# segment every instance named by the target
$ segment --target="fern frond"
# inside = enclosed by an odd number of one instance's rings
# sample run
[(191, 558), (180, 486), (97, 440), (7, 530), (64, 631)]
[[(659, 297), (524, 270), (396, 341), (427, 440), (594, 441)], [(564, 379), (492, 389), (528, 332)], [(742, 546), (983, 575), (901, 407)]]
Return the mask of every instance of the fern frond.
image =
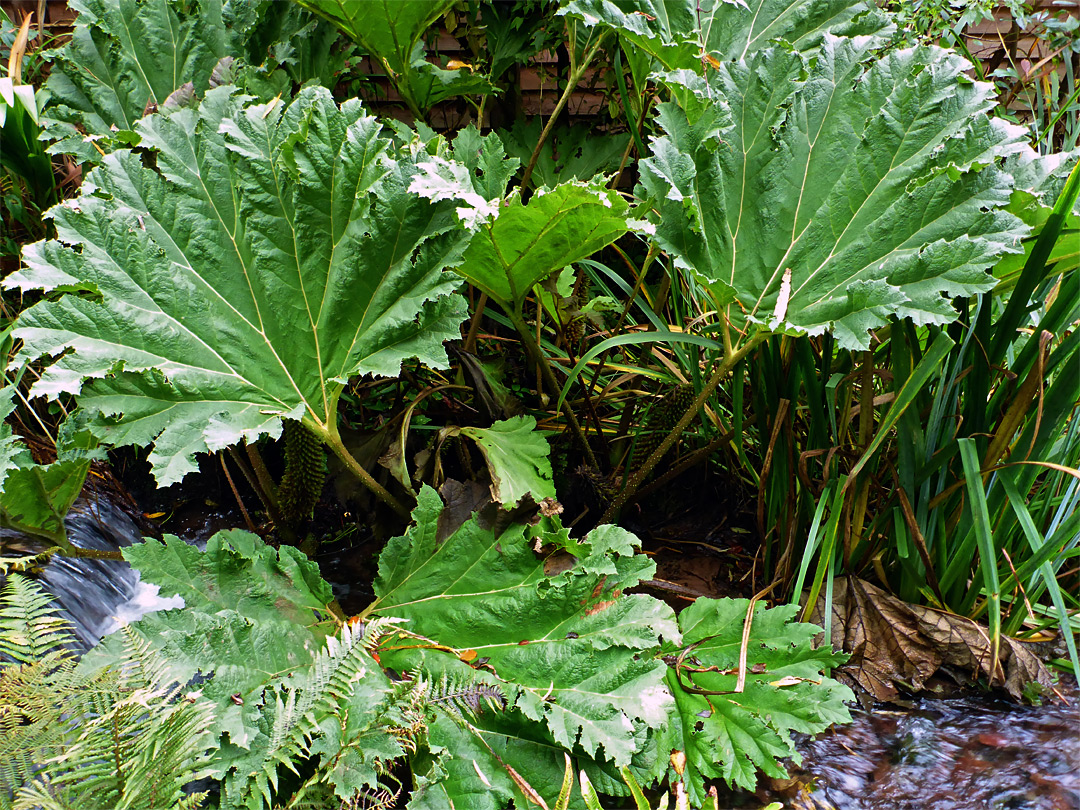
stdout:
[[(224, 782), (222, 807), (245, 807), (250, 796), (270, 807), (276, 800), (282, 807), (335, 806), (318, 802), (323, 794), (345, 796), (385, 775), (394, 761), (415, 748), (415, 742), (426, 730), (424, 707), (413, 693), (413, 684), (391, 685), (372, 655), (382, 639), (402, 621), (382, 618), (362, 624), (346, 623), (335, 636), (331, 636), (306, 671), (293, 673), (287, 684), (276, 683), (264, 691), (260, 732), (245, 755), (233, 762)], [(305, 781), (292, 795), (278, 795), (284, 768), (297, 775), (305, 769)]]
[[(397, 756), (414, 754), (426, 736), (431, 707), (427, 693), (427, 683), (410, 678), (394, 683), (373, 724), (383, 733), (394, 741)], [(391, 758), (381, 759), (372, 759), (372, 765), (380, 776), (390, 775)]]
[(50, 605), (52, 597), (33, 581), (19, 574), (11, 574), (0, 596), (0, 655), (5, 655), (21, 663), (37, 662), (48, 653), (59, 650), (73, 640), (69, 623), (58, 615), (55, 608)]
[(23, 787), (17, 794), (15, 808), (66, 808), (107, 807), (123, 810), (150, 808), (196, 807), (199, 799), (182, 794), (184, 785), (205, 775), (209, 751), (213, 745), (211, 704), (196, 697), (177, 698), (180, 686), (172, 682), (164, 663), (145, 641), (125, 627), (125, 657), (120, 666), (97, 677), (80, 688), (82, 706), (94, 711), (76, 711), (74, 720), (78, 722), (74, 742), (58, 755), (38, 763), (45, 768), (32, 784)]
[(43, 715), (67, 690), (67, 682), (71, 679), (75, 666), (74, 658), (62, 650), (48, 653), (39, 660), (29, 663), (9, 665), (0, 671), (0, 727), (23, 725)]
[(78, 798), (73, 796), (67, 791), (60, 789), (53, 785), (46, 773), (37, 780), (24, 787), (19, 793), (15, 801), (11, 806), (15, 810), (77, 810)]
[(104, 689), (103, 682), (116, 679), (114, 673), (104, 672), (85, 678), (74, 668), (72, 659), (64, 658), (59, 666), (54, 666), (55, 659), (51, 653), (39, 663), (8, 667), (0, 673), (0, 809), (5, 807), (3, 797), (10, 798), (24, 785), (32, 781), (43, 765), (59, 756), (77, 736), (77, 724), (85, 718), (95, 716), (97, 707), (96, 693)]
[(394, 792), (389, 787), (381, 786), (377, 789), (366, 788), (359, 790), (353, 798), (342, 803), (341, 810), (394, 810), (402, 793), (402, 788), (399, 784)]
[(310, 786), (306, 786), (302, 791), (303, 795), (298, 794), (289, 799), (287, 803), (275, 805), (273, 810), (329, 810), (338, 808), (342, 801), (334, 795), (333, 787), (323, 784), (315, 784)]
[(456, 717), (475, 717), (483, 712), (485, 707), (495, 711), (504, 711), (507, 704), (506, 695), (497, 685), (455, 674), (451, 676), (445, 672), (440, 679), (429, 686), (427, 692), (427, 699), (431, 704)]
[(363, 625), (363, 645), (366, 652), (371, 653), (376, 651), (383, 638), (399, 630), (402, 624), (406, 624), (408, 620), (398, 617), (381, 616), (367, 620)]
[(0, 597), (0, 652), (15, 660), (0, 664), (0, 808), (8, 808), (16, 791), (32, 779), (40, 763), (58, 754), (71, 737), (70, 716), (81, 708), (80, 682), (75, 677), (75, 659), (64, 645), (71, 640), (66, 624), (50, 605), (51, 597), (36, 583), (17, 574), (11, 574)]
[(332, 713), (336, 705), (351, 695), (356, 681), (366, 673), (379, 667), (371, 656), (378, 646), (382, 638), (404, 620), (395, 618), (381, 617), (360, 625), (345, 623), (338, 634), (327, 639), (325, 648), (317, 657), (312, 668), (313, 675), (311, 684), (321, 692), (322, 709)]
[(251, 746), (249, 754), (236, 763), (236, 768), (226, 779), (227, 797), (237, 807), (244, 795), (260, 795), (267, 805), (273, 805), (278, 788), (278, 770), (283, 767), (297, 773), (296, 763), (310, 758), (312, 740), (321, 734), (320, 724), (329, 718), (338, 718), (339, 724), (348, 717), (348, 704), (356, 685), (368, 672), (380, 671), (365, 645), (373, 648), (378, 642), (378, 628), (373, 628), (345, 623), (336, 636), (330, 636), (306, 672), (293, 673), (288, 684), (275, 683), (264, 692), (262, 715), (259, 720), (261, 734)]

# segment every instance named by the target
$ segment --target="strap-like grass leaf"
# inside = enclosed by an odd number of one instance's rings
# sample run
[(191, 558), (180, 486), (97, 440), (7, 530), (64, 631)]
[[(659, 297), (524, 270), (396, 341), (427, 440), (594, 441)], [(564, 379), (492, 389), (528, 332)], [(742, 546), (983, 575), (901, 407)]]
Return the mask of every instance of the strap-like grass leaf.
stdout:
[(958, 442), (967, 488), (970, 514), (973, 521), (981, 559), (980, 566), (988, 602), (988, 619), (991, 642), (990, 676), (992, 682), (997, 675), (1001, 629), (1001, 611), (1000, 588), (997, 565), (998, 555), (986, 501), (986, 496), (974, 441), (970, 438), (961, 438)]

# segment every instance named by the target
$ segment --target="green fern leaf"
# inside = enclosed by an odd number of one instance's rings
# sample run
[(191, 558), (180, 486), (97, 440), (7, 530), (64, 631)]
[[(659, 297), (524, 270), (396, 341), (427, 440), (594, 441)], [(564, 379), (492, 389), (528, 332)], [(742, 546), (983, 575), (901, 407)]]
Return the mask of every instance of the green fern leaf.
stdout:
[(33, 783), (18, 792), (14, 806), (18, 810), (31, 810), (36, 807), (109, 807), (115, 810), (174, 807), (184, 800), (183, 786), (206, 775), (212, 743), (212, 706), (195, 693), (180, 697), (181, 687), (168, 676), (168, 668), (146, 641), (124, 627), (125, 656), (119, 667), (87, 684), (80, 684), (80, 692), (97, 693), (82, 699), (96, 701), (99, 711), (78, 714), (77, 737), (61, 754), (43, 763), (45, 770)]
[[(294, 674), (286, 683), (278, 681), (270, 685), (263, 697), (263, 709), (259, 719), (259, 733), (248, 751), (231, 758), (224, 750), (222, 764), (227, 773), (224, 807), (247, 807), (250, 797), (258, 797), (268, 805), (278, 801), (279, 775), (282, 767), (297, 773), (297, 763), (313, 755), (320, 756), (319, 774), (334, 774), (346, 747), (356, 747), (356, 739), (379, 715), (394, 689), (364, 644), (371, 642), (362, 629), (345, 624), (337, 636), (331, 636), (308, 670)], [(370, 763), (361, 773), (337, 774), (337, 779), (330, 780), (343, 798), (349, 798), (362, 785), (377, 787), (378, 770)], [(405, 753), (399, 745), (391, 745), (386, 752), (390, 761)], [(304, 793), (318, 783), (317, 779), (311, 781)]]
[(68, 738), (70, 727), (63, 717), (63, 712), (78, 712), (79, 702), (72, 699), (77, 683), (72, 677), (75, 661), (64, 645), (72, 641), (67, 623), (57, 616), (49, 595), (36, 583), (18, 574), (11, 574), (0, 596), (0, 654), (14, 660), (8, 663), (0, 662), (0, 808), (7, 809), (16, 790), (31, 781), (38, 764), (60, 753)]
[(183, 796), (184, 785), (204, 775), (211, 743), (211, 705), (194, 693), (180, 697), (181, 686), (170, 676), (167, 663), (133, 632), (126, 628), (122, 636), (124, 647), (116, 668), (93, 671), (80, 669), (64, 646), (72, 639), (67, 624), (50, 605), (50, 597), (35, 583), (12, 573), (0, 597), (0, 650), (17, 661), (0, 667), (0, 803), (0, 807), (55, 809), (98, 807), (132, 810), (154, 807), (197, 807), (200, 796)]
[(0, 597), (0, 655), (6, 655), (19, 662), (27, 663), (39, 660), (48, 653), (56, 651), (72, 640), (69, 623), (57, 615), (55, 609), (50, 606), (51, 596), (30, 580), (17, 574), (11, 574)]

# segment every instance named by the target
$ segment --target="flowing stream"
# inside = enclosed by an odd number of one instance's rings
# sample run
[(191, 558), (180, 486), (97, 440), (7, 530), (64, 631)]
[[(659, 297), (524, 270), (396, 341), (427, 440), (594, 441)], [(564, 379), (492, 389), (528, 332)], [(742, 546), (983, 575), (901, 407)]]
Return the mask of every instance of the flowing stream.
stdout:
[[(55, 597), (55, 603), (70, 622), (80, 651), (89, 649), (105, 635), (118, 628), (121, 622), (132, 622), (149, 611), (181, 606), (183, 602), (180, 598), (166, 599), (158, 597), (158, 586), (141, 582), (137, 573), (125, 561), (67, 557), (56, 554), (38, 580)], [(132, 520), (121, 508), (106, 498), (98, 498), (92, 501), (79, 500), (66, 517), (68, 540), (78, 548), (114, 551), (141, 540), (142, 536)], [(43, 548), (37, 542), (11, 530), (0, 529), (0, 542), (14, 544), (37, 551)]]
[(1040, 706), (1024, 706), (989, 694), (975, 693), (953, 698), (921, 698), (899, 711), (884, 707), (869, 712), (852, 710), (853, 724), (836, 727), (798, 746), (804, 757), (802, 769), (792, 769), (800, 782), (811, 787), (787, 798), (786, 806), (796, 810), (1076, 810), (1080, 804), (1080, 694), (1073, 683), (1058, 689), (1069, 702), (1053, 701)]

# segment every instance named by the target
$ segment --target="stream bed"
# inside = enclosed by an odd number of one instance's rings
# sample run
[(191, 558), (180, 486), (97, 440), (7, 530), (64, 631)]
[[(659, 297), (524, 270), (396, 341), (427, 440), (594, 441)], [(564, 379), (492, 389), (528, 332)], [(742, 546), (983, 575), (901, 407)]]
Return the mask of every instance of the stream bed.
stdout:
[(1075, 810), (1080, 807), (1080, 700), (1074, 683), (1058, 689), (1068, 703), (1055, 700), (1039, 706), (1024, 706), (991, 694), (971, 693), (951, 698), (922, 697), (905, 707), (883, 707), (868, 711), (853, 708), (851, 725), (835, 727), (814, 739), (805, 739), (799, 746), (804, 764), (788, 768), (795, 780), (790, 789), (768, 797), (794, 810)]

